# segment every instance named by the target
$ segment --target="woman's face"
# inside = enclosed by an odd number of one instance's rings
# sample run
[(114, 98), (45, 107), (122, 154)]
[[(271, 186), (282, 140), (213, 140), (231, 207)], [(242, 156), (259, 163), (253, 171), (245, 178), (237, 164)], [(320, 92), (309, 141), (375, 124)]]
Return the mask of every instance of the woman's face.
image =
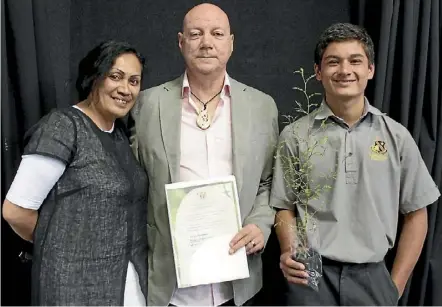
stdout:
[(115, 61), (114, 64), (97, 89), (98, 107), (99, 111), (104, 113), (103, 115), (117, 118), (124, 117), (130, 110), (134, 104), (140, 91), (142, 67), (138, 58), (132, 53), (121, 54)]

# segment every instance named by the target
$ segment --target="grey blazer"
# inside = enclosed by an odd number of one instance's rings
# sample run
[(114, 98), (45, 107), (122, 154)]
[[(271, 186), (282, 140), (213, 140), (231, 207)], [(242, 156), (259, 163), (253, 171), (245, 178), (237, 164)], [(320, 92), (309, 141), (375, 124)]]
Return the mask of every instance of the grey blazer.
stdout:
[[(176, 278), (164, 185), (170, 183), (179, 181), (180, 159), (181, 95), (183, 76), (174, 80), (141, 92), (137, 103), (130, 113), (134, 122), (131, 131), (131, 145), (140, 163), (144, 166), (149, 178), (148, 205), (148, 305), (168, 305), (176, 287)], [(278, 125), (278, 112), (275, 102), (270, 96), (236, 81), (230, 78), (231, 83), (233, 158), (233, 169), (237, 182), (241, 214), (243, 225), (256, 224), (262, 231), (267, 242), (274, 220), (274, 212), (269, 205), (273, 158), (279, 132)], [(235, 305), (241, 305), (256, 294), (262, 288), (262, 263), (260, 254), (248, 256), (250, 278), (233, 281)]]

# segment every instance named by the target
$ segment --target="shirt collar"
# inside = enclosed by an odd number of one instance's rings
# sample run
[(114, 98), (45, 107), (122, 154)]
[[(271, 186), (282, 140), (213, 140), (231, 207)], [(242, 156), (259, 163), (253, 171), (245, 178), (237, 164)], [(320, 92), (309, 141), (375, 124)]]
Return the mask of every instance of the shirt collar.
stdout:
[[(315, 115), (315, 120), (321, 120), (325, 119), (329, 117), (336, 117), (324, 99), (323, 100)], [(362, 115), (361, 118), (363, 118), (369, 113), (373, 114), (374, 115), (385, 115), (380, 110), (371, 105), (366, 97), (364, 97), (364, 110)]]
[[(221, 98), (222, 98), (226, 96), (230, 96), (231, 93), (230, 92), (231, 85), (229, 76), (228, 75), (226, 71), (225, 75), (223, 87), (221, 93)], [(188, 96), (190, 89), (190, 87), (187, 75), (187, 70), (184, 74), (183, 82), (181, 92), (181, 97), (183, 98)]]

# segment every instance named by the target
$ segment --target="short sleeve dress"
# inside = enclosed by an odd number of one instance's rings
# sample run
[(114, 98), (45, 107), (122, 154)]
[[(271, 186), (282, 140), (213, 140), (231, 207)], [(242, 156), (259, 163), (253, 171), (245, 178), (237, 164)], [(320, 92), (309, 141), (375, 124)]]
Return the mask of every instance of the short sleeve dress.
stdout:
[(54, 110), (42, 119), (27, 135), (24, 154), (36, 154), (48, 156), (58, 159), (67, 165), (65, 171), (48, 195), (39, 210), (39, 216), (34, 234), (34, 243), (32, 277), (32, 305), (123, 305), (126, 275), (129, 260), (133, 263), (138, 274), (142, 293), (147, 297), (147, 176), (136, 160), (132, 152), (122, 123), (117, 120), (113, 133), (102, 132), (90, 118), (75, 108)]

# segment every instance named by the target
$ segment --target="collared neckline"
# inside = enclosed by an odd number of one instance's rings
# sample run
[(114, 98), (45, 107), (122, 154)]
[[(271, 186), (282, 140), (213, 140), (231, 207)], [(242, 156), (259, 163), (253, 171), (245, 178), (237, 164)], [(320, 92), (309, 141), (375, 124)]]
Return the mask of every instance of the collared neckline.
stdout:
[[(221, 98), (228, 96), (230, 97), (231, 91), (231, 86), (230, 79), (226, 71), (225, 75), (224, 82), (221, 93)], [(181, 97), (183, 98), (188, 97), (190, 87), (187, 75), (187, 71), (185, 71), (183, 79), (183, 82), (181, 90)]]
[[(335, 115), (324, 99), (323, 100), (315, 115), (315, 120), (322, 120), (331, 117), (337, 118), (343, 121), (342, 119)], [(366, 97), (364, 97), (364, 111), (360, 118), (361, 119), (365, 117), (368, 113), (370, 113), (374, 115), (386, 115), (383, 113), (378, 109), (371, 105)]]

